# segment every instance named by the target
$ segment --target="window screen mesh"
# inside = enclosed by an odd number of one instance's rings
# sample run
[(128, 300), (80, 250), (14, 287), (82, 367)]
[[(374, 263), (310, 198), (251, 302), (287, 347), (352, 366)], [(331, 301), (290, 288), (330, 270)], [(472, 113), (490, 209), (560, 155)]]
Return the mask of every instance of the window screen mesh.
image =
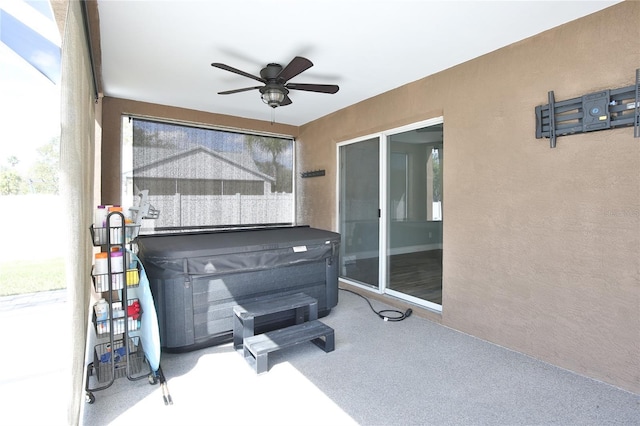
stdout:
[(148, 190), (150, 204), (160, 212), (155, 228), (242, 226), (294, 223), (293, 173), (294, 155), (293, 139), (271, 137), (139, 119), (123, 120), (124, 150), (130, 150), (130, 160), (123, 165), (124, 174), (125, 198), (134, 197), (143, 190)]

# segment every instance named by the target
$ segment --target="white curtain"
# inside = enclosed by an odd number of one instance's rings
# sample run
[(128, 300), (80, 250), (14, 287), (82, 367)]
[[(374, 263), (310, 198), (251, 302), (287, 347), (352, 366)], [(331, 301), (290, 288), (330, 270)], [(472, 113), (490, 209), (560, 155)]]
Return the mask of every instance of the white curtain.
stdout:
[(61, 171), (60, 184), (62, 199), (66, 210), (65, 243), (68, 305), (70, 310), (70, 367), (69, 381), (64, 388), (70, 396), (68, 408), (68, 421), (70, 425), (79, 424), (84, 396), (85, 349), (87, 338), (88, 309), (91, 292), (89, 272), (91, 263), (92, 249), (89, 233), (89, 227), (92, 221), (94, 177), (95, 133), (95, 103), (90, 58), (84, 29), (82, 8), (79, 1), (69, 1), (62, 42), (60, 167)]

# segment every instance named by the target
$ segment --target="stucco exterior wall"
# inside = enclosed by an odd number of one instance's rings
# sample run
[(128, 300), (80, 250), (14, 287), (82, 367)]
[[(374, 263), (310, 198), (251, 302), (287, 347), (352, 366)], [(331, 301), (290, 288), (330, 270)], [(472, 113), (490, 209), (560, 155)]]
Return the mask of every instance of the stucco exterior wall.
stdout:
[(640, 393), (640, 139), (634, 139), (632, 128), (601, 131), (558, 138), (557, 148), (550, 149), (548, 139), (535, 139), (535, 106), (547, 103), (547, 92), (553, 89), (557, 101), (633, 84), (640, 59), (640, 3), (628, 1), (337, 112), (301, 127), (298, 142), (300, 170), (327, 169), (325, 178), (299, 179), (298, 208), (299, 222), (336, 231), (336, 143), (434, 117), (444, 117), (444, 193), (443, 324), (574, 371)]

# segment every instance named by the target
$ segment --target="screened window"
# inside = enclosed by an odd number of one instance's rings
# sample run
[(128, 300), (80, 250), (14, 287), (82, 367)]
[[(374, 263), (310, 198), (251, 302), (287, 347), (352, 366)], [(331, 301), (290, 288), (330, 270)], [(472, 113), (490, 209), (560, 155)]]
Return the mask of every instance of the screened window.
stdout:
[(161, 213), (153, 225), (157, 229), (174, 228), (245, 226), (293, 223), (295, 218), (293, 186), (294, 144), (291, 138), (276, 136), (268, 136), (133, 118), (123, 117), (123, 204), (131, 205), (139, 200), (138, 195), (144, 190), (148, 191), (150, 204)]

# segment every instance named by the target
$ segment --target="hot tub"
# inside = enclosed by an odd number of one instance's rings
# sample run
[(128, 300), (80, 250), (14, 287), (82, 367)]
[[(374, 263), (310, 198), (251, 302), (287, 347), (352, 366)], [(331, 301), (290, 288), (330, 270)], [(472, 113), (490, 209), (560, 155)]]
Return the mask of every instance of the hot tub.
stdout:
[[(326, 316), (338, 302), (338, 259), (340, 235), (329, 231), (303, 226), (244, 230), (177, 233), (138, 236), (137, 240), (139, 257), (147, 274), (157, 311), (162, 349), (169, 352), (184, 352), (231, 341), (233, 328), (232, 313), (233, 306), (253, 301), (262, 296), (303, 292), (317, 299), (319, 317)], [(269, 330), (294, 320), (292, 312), (266, 318), (256, 326), (256, 330)]]

